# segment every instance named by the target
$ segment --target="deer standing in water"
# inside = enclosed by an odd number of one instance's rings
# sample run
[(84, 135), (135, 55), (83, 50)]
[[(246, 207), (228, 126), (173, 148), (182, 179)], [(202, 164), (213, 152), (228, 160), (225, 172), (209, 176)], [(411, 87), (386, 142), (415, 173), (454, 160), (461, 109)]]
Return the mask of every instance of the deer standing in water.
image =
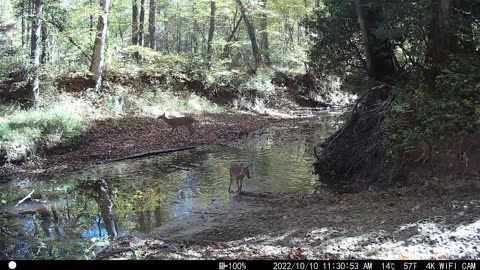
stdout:
[(237, 191), (240, 195), (243, 184), (243, 179), (246, 175), (250, 180), (249, 164), (245, 165), (241, 163), (237, 163), (235, 162), (230, 164), (230, 183), (228, 191), (230, 192), (232, 183), (234, 178), (236, 179), (237, 187)]
[(184, 117), (179, 117), (167, 118), (164, 112), (164, 114), (158, 117), (158, 119), (161, 119), (171, 127), (171, 132), (177, 130), (177, 127), (182, 126), (186, 126), (190, 132), (191, 135), (193, 132), (193, 126), (192, 126), (194, 122), (198, 122), (193, 118), (188, 116)]

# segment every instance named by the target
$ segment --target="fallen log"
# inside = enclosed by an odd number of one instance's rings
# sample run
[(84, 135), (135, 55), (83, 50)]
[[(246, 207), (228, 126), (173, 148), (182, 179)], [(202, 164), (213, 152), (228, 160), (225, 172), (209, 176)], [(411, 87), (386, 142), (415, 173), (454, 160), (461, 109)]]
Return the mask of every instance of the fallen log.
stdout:
[(197, 147), (197, 145), (193, 145), (195, 146), (190, 146), (179, 148), (175, 148), (158, 150), (154, 151), (141, 153), (124, 157), (108, 160), (99, 162), (99, 164), (103, 164), (108, 163), (115, 162), (132, 159), (141, 158), (156, 155), (175, 152), (188, 150), (193, 149)]

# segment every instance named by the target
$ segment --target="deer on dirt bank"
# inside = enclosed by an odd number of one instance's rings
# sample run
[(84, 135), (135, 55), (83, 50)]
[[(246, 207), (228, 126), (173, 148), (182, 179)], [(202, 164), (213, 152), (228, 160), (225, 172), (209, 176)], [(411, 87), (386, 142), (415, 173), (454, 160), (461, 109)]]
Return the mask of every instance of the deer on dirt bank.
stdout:
[(250, 180), (249, 164), (245, 165), (241, 163), (232, 162), (230, 166), (230, 183), (228, 191), (230, 192), (232, 183), (234, 177), (236, 180), (237, 187), (237, 191), (240, 195), (243, 184), (243, 179), (246, 175)]
[(194, 122), (198, 122), (192, 117), (187, 116), (185, 117), (179, 117), (167, 118), (164, 112), (164, 114), (158, 117), (158, 119), (161, 119), (167, 124), (171, 127), (171, 132), (177, 130), (177, 127), (182, 126), (186, 126), (192, 135), (193, 131), (193, 126), (192, 126)]

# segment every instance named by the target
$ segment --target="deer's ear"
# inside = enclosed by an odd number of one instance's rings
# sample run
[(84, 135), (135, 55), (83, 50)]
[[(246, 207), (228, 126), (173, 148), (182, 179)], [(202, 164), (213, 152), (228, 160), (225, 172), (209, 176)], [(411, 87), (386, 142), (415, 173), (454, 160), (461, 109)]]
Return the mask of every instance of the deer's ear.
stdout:
[(247, 164), (245, 168), (249, 168), (250, 166), (250, 164)]

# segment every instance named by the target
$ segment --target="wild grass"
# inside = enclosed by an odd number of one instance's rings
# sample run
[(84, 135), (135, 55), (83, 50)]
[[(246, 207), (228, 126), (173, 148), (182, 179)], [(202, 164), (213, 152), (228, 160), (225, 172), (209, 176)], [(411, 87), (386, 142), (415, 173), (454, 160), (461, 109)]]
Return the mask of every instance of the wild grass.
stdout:
[(89, 127), (88, 121), (84, 119), (75, 111), (74, 107), (65, 104), (61, 104), (52, 107), (43, 109), (19, 110), (7, 112), (0, 116), (0, 159), (7, 162), (23, 160), (35, 155), (38, 149), (38, 145), (40, 141), (50, 145), (72, 145), (78, 142), (85, 134)]

